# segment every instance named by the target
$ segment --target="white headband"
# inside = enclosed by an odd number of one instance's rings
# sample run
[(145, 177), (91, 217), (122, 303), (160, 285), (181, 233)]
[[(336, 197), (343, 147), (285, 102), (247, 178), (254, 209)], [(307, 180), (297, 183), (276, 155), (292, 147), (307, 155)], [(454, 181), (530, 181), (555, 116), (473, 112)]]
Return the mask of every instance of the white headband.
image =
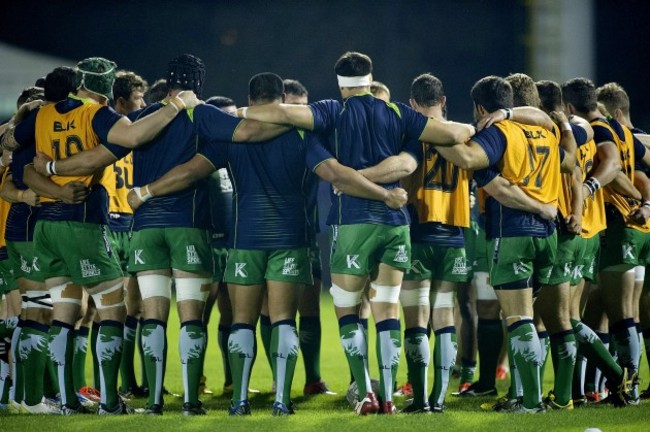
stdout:
[(338, 81), (339, 87), (360, 87), (369, 86), (371, 83), (371, 75), (369, 74), (365, 76), (356, 76), (350, 77), (337, 75), (337, 79)]

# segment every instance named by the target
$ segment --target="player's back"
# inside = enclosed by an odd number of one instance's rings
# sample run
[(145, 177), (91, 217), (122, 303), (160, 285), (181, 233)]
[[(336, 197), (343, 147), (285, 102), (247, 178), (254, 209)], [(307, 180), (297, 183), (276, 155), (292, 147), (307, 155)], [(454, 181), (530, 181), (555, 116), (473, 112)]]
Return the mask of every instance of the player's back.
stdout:
[(294, 129), (267, 142), (252, 145), (242, 144), (226, 144), (227, 150), (224, 155), (227, 160), (227, 166), (233, 185), (234, 212), (230, 239), (232, 247), (243, 249), (285, 249), (306, 246), (308, 236), (307, 181), (309, 173), (306, 163), (306, 132)]

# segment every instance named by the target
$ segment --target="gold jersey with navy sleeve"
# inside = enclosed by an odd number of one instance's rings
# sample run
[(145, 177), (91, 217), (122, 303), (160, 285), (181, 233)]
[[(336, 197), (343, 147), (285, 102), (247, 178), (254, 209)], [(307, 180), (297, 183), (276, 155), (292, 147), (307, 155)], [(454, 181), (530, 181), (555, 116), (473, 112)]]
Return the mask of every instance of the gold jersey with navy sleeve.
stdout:
[(432, 144), (422, 142), (422, 150), (424, 154), (423, 160), (414, 173), (402, 181), (409, 195), (409, 204), (413, 205), (419, 220), (414, 222), (424, 223), (433, 222), (460, 227), (470, 227), (469, 182), (470, 175), (468, 171), (459, 168), (446, 160), (437, 152)]
[[(616, 131), (609, 122), (604, 119), (597, 119), (590, 122), (594, 129), (599, 128), (607, 132), (610, 140), (616, 145), (621, 164), (621, 170), (633, 185), (634, 184), (635, 172), (635, 161), (634, 138), (631, 130), (619, 124)], [(646, 223), (642, 225), (637, 223), (629, 217), (629, 214), (640, 205), (639, 201), (625, 196), (616, 192), (610, 185), (603, 187), (604, 201), (614, 206), (624, 219), (626, 226), (645, 233), (650, 232), (650, 224)]]
[(109, 213), (134, 214), (127, 200), (128, 191), (133, 187), (133, 158), (131, 152), (128, 155), (109, 166), (105, 169), (101, 182), (107, 191), (109, 198)]
[[(0, 249), (5, 248), (6, 245), (5, 236), (8, 215), (11, 207), (10, 203), (1, 198), (0, 199)], [(9, 173), (9, 169), (6, 169), (2, 176), (0, 183), (0, 188), (4, 187), (5, 182), (8, 181), (7, 178)]]
[[(554, 132), (541, 127), (526, 125), (510, 121), (505, 121), (495, 124), (505, 136), (508, 145), (500, 164), (500, 174), (514, 184), (518, 185), (526, 194), (542, 203), (557, 205), (560, 192), (561, 175), (560, 173), (559, 130), (554, 124)], [(527, 145), (511, 145), (518, 142), (522, 142)]]
[[(606, 224), (605, 207), (603, 189), (600, 189), (594, 193), (593, 198), (584, 200), (583, 208), (582, 227), (581, 237), (588, 239), (593, 237), (606, 228)], [(588, 177), (594, 166), (597, 161), (597, 148), (594, 140), (590, 140), (585, 144), (581, 145), (577, 150), (577, 160), (582, 172), (582, 181), (584, 182)]]
[[(37, 151), (45, 154), (53, 160), (61, 160), (72, 156), (82, 151), (91, 149), (100, 145), (100, 139), (91, 126), (92, 119), (103, 106), (97, 103), (92, 103), (87, 100), (75, 98), (83, 103), (70, 111), (59, 112), (54, 103), (42, 106), (36, 118), (35, 138)], [(62, 176), (54, 175), (49, 178), (56, 184), (61, 186), (73, 181), (78, 181), (90, 186), (96, 184), (101, 177), (102, 172), (83, 176)], [(51, 202), (56, 200), (42, 196), (41, 202)]]

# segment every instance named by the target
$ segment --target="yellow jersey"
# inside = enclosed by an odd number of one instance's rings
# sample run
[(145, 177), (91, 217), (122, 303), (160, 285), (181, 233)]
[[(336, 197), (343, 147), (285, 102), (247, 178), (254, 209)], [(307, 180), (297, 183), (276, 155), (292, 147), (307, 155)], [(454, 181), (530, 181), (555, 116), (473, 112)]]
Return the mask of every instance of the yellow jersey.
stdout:
[[(8, 202), (1, 198), (0, 199), (0, 249), (5, 248), (6, 246), (5, 235), (8, 215), (12, 204)], [(4, 186), (4, 184), (7, 180), (9, 169), (6, 169), (3, 174), (0, 184), (0, 188)]]
[(117, 213), (134, 214), (127, 201), (127, 196), (129, 191), (133, 186), (133, 158), (131, 152), (128, 155), (109, 166), (105, 169), (101, 182), (107, 191), (109, 199), (109, 213)]
[(469, 227), (470, 221), (469, 172), (459, 168), (446, 160), (437, 152), (432, 144), (422, 142), (422, 150), (425, 158), (412, 175), (402, 181), (409, 194), (409, 203), (415, 207), (420, 223), (434, 222), (460, 227)]
[[(583, 206), (582, 229), (581, 237), (588, 239), (593, 237), (606, 228), (605, 207), (603, 189), (599, 189), (594, 195), (593, 199), (585, 199)], [(582, 172), (582, 181), (584, 182), (596, 164), (597, 154), (597, 148), (595, 142), (591, 140), (577, 149), (577, 160)]]

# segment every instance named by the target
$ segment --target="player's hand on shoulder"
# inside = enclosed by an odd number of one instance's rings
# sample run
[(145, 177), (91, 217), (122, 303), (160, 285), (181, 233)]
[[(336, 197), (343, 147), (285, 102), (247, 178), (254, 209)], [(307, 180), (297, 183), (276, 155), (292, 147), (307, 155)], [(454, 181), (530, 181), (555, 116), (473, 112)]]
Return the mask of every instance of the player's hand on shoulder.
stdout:
[(389, 207), (394, 209), (398, 209), (406, 205), (408, 198), (408, 194), (405, 189), (400, 188), (396, 188), (388, 191), (387, 196), (385, 200), (385, 204)]
[(61, 193), (58, 198), (62, 201), (67, 204), (78, 204), (84, 202), (87, 197), (89, 193), (89, 188), (83, 183), (78, 181), (74, 181), (68, 183), (61, 187)]
[(558, 123), (560, 123), (569, 122), (569, 121), (566, 115), (563, 111), (552, 111), (550, 114), (551, 118)]
[(196, 106), (205, 103), (199, 99), (193, 91), (189, 90), (178, 92), (177, 97), (181, 99), (185, 105), (186, 109), (194, 108)]
[(476, 130), (480, 131), (491, 126), (496, 123), (497, 123), (506, 119), (506, 115), (505, 110), (498, 110), (489, 114), (484, 117), (477, 123)]
[(33, 165), (35, 170), (40, 174), (46, 176), (51, 175), (47, 171), (47, 166), (46, 168), (47, 163), (53, 161), (50, 157), (45, 154), (41, 152), (37, 152), (37, 153), (33, 160)]

